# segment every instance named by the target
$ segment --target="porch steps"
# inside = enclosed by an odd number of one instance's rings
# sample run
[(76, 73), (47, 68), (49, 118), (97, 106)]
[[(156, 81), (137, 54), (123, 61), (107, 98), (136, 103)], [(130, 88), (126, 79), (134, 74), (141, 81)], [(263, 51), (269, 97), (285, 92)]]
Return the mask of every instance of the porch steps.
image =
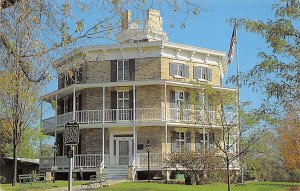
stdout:
[(107, 174), (107, 178), (109, 179), (116, 180), (127, 180), (128, 178), (128, 168), (115, 167), (111, 167), (109, 168), (104, 168), (103, 172)]

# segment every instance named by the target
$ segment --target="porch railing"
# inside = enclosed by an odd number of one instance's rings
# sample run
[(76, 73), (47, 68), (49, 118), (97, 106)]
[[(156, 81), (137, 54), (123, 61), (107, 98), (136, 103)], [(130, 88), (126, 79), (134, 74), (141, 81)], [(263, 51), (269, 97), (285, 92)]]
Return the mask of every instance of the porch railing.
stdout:
[[(153, 167), (157, 167), (162, 166), (162, 154), (160, 153), (150, 153), (150, 166)], [(137, 156), (137, 165), (139, 168), (142, 167), (147, 167), (148, 165), (148, 153), (138, 153)]]
[[(223, 123), (226, 125), (236, 123), (237, 119), (237, 116), (235, 112), (225, 112), (222, 117), (221, 112), (213, 111), (209, 111), (189, 109), (173, 108), (169, 108), (167, 111), (167, 116), (165, 116), (165, 108), (135, 108), (135, 118), (136, 122), (144, 122), (167, 121), (176, 123), (201, 124), (211, 124), (215, 125)], [(119, 123), (134, 122), (134, 114), (133, 109), (107, 109), (103, 111), (101, 110), (83, 110), (75, 112), (75, 120), (79, 123), (83, 124), (98, 123), (103, 123), (103, 114), (104, 114), (104, 123)], [(69, 112), (57, 116), (57, 125), (60, 126), (73, 119), (73, 112)], [(43, 126), (46, 131), (54, 129), (56, 121), (55, 122), (55, 117), (54, 117), (43, 120)]]
[(74, 158), (74, 165), (75, 169), (77, 167), (93, 167), (100, 166), (102, 161), (102, 154), (87, 154), (83, 155), (75, 155)]
[[(86, 168), (100, 166), (102, 161), (102, 154), (83, 154), (81, 155), (74, 155), (74, 168), (78, 168), (81, 167)], [(65, 169), (69, 168), (69, 159), (66, 157), (68, 156), (57, 156), (56, 159), (56, 166), (60, 169)], [(40, 158), (40, 169), (51, 169), (54, 163), (53, 160), (54, 160), (53, 157), (47, 157), (43, 158)], [(105, 163), (107, 163), (109, 159), (108, 160), (108, 155), (105, 155)]]

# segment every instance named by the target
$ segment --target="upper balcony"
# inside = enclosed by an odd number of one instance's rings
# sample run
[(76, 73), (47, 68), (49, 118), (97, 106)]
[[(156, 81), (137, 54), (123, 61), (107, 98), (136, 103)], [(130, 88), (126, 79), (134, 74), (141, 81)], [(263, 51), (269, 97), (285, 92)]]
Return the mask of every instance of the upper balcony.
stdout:
[(167, 108), (167, 112), (164, 108), (137, 108), (135, 109), (105, 109), (104, 112), (101, 110), (85, 110), (70, 112), (53, 117), (43, 120), (43, 124), (44, 132), (53, 132), (55, 129), (55, 127), (60, 127), (74, 118), (80, 124), (102, 124), (105, 126), (124, 126), (129, 125), (146, 126), (151, 123), (155, 123), (158, 125), (163, 125), (166, 123), (174, 125), (178, 124), (193, 125), (200, 126), (198, 125), (209, 126), (220, 126), (223, 124), (229, 125), (233, 125), (237, 123), (237, 117), (236, 113), (232, 112), (227, 112), (222, 114), (217, 111), (209, 111), (189, 109), (171, 108)]

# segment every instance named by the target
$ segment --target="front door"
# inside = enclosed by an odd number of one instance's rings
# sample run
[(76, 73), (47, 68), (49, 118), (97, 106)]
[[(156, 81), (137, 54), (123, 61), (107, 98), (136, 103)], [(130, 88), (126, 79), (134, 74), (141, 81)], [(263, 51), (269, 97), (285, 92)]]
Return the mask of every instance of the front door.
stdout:
[(126, 165), (127, 167), (129, 164), (131, 154), (130, 147), (130, 141), (128, 140), (117, 140), (117, 165), (120, 166)]
[(131, 165), (131, 164), (133, 160), (133, 135), (131, 134), (124, 134), (120, 135), (114, 135), (112, 143), (111, 163), (111, 165), (116, 166), (126, 166)]

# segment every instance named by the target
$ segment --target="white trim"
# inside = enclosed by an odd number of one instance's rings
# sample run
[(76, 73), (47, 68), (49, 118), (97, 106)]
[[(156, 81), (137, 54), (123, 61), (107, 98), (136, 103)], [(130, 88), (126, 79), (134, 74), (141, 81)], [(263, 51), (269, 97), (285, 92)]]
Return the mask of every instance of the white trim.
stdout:
[[(190, 61), (198, 63), (202, 63), (207, 62), (207, 64), (222, 65), (224, 68), (224, 73), (228, 72), (227, 71), (227, 65), (224, 58), (226, 57), (226, 52), (207, 49), (193, 46), (176, 43), (168, 42), (156, 41), (151, 42), (130, 43), (118, 44), (101, 45), (93, 46), (87, 46), (81, 47), (76, 51), (74, 51), (60, 58), (54, 62), (54, 66), (59, 66), (56, 68), (60, 71), (61, 63), (69, 59), (75, 58), (78, 51), (88, 54), (90, 58), (89, 61), (97, 61), (97, 59), (93, 59), (93, 55), (98, 55), (97, 52), (106, 52), (102, 60), (109, 60), (122, 59), (137, 58), (158, 57), (175, 58), (184, 61)], [(152, 51), (147, 51), (141, 55), (139, 49), (143, 48), (147, 49)], [(180, 54), (176, 56), (177, 49), (181, 49)], [(123, 50), (123, 56), (122, 58), (121, 49)], [(205, 58), (208, 54), (210, 57)]]

